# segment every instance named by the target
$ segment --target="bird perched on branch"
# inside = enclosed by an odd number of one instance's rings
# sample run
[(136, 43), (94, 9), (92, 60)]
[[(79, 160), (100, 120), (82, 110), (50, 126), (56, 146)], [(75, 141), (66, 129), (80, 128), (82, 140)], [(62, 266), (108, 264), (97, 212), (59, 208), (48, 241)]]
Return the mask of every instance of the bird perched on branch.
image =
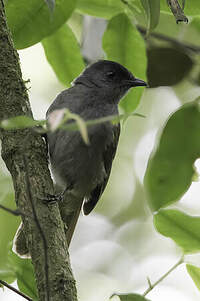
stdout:
[[(120, 131), (120, 124), (113, 124), (108, 121), (103, 123), (93, 124), (87, 128), (89, 144), (86, 144), (79, 131), (74, 131), (58, 128), (57, 130), (48, 132), (47, 137), (51, 170), (56, 183), (65, 193), (64, 200), (59, 202), (60, 211), (65, 226), (66, 238), (69, 246), (79, 214), (82, 207), (85, 215), (89, 214), (93, 210), (102, 194), (107, 184), (118, 143)], [(56, 98), (50, 106), (47, 112), (47, 120), (50, 126), (54, 121), (54, 112), (59, 110), (68, 109), (71, 113), (79, 115), (85, 121), (92, 120), (113, 115), (118, 115), (118, 104), (121, 98), (127, 93), (130, 88), (140, 86), (147, 86), (144, 81), (134, 77), (127, 69), (118, 63), (106, 60), (101, 60), (86, 68), (75, 80), (72, 87), (61, 92)], [(20, 247), (17, 243), (24, 240), (22, 228), (16, 236), (15, 250), (20, 254)]]
[[(83, 211), (85, 215), (89, 214), (96, 205), (104, 190), (107, 184), (111, 169), (113, 159), (115, 155), (120, 133), (120, 124), (114, 125), (110, 122), (103, 122), (105, 123), (95, 124), (87, 128), (89, 139), (89, 145), (84, 142), (79, 131), (72, 131), (61, 129), (51, 132), (47, 134), (50, 162), (53, 175), (57, 184), (64, 189), (68, 189), (73, 196), (79, 200), (79, 209), (83, 206)], [(77, 114), (86, 121), (118, 114), (118, 104), (121, 98), (127, 93), (130, 88), (138, 86), (147, 86), (144, 81), (136, 78), (124, 67), (118, 63), (106, 60), (101, 60), (86, 68), (81, 75), (76, 78), (72, 87), (60, 93), (52, 103), (47, 112), (47, 121), (53, 111), (67, 108), (73, 113)], [(79, 212), (75, 214), (77, 220)]]

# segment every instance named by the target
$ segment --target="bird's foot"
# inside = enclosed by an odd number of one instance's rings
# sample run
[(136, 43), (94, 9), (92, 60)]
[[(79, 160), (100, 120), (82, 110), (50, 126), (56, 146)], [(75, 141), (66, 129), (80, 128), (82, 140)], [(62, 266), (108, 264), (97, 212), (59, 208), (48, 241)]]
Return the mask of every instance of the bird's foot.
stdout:
[(64, 191), (57, 194), (50, 194), (48, 193), (44, 196), (46, 197), (40, 198), (44, 203), (49, 204), (53, 204), (63, 201), (64, 196), (65, 192), (65, 189)]
[(71, 189), (72, 185), (69, 186), (67, 186), (63, 191), (56, 194), (50, 194), (48, 193), (44, 196), (46, 197), (40, 198), (42, 197), (38, 198), (44, 202), (44, 203), (49, 204), (54, 204), (58, 202), (62, 202), (64, 199), (65, 193)]

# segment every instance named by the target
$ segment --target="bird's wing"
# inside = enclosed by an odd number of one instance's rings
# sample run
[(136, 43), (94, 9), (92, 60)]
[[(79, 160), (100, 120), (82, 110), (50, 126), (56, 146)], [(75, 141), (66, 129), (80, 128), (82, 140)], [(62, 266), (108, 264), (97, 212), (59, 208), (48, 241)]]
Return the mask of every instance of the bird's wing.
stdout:
[(109, 177), (112, 165), (112, 162), (115, 156), (116, 151), (120, 133), (120, 124), (118, 124), (113, 127), (113, 136), (112, 143), (108, 145), (103, 154), (104, 166), (105, 167), (106, 177), (105, 176), (104, 181), (97, 185), (85, 202), (84, 201), (83, 207), (83, 211), (85, 215), (87, 215), (93, 210), (102, 194), (107, 184)]

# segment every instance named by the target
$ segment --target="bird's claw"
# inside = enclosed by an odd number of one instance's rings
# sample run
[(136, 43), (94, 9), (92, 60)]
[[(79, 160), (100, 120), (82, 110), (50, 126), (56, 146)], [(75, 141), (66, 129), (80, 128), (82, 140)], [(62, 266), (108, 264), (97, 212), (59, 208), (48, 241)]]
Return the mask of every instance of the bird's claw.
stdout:
[(64, 192), (60, 192), (62, 193), (55, 194), (51, 194), (47, 193), (45, 196), (46, 197), (41, 198), (40, 196), (40, 201), (41, 199), (44, 203), (49, 204), (54, 204), (62, 201), (64, 197)]

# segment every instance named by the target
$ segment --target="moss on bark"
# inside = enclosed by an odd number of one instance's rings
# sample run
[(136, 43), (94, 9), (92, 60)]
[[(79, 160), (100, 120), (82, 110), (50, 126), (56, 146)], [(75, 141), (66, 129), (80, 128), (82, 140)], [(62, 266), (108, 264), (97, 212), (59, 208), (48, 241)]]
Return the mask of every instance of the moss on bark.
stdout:
[[(46, 300), (59, 301), (63, 300), (72, 301), (77, 301), (77, 296), (75, 284), (70, 265), (63, 224), (60, 215), (59, 209), (57, 204), (51, 205), (46, 205), (42, 200), (47, 194), (55, 192), (48, 168), (47, 155), (46, 146), (41, 136), (29, 129), (23, 130), (10, 131), (0, 130), (0, 135), (2, 142), (2, 156), (8, 169), (11, 174), (15, 191), (15, 197), (18, 208), (27, 216), (23, 219), (27, 241), (32, 260), (34, 266), (38, 289), (39, 300), (43, 301)], [(3, 1), (0, 0), (0, 120), (10, 118), (14, 116), (25, 115), (32, 116), (27, 93), (22, 77), (19, 62), (18, 54), (14, 48), (6, 22)], [(33, 197), (33, 203), (38, 220), (47, 243), (47, 249), (44, 251), (44, 243), (37, 225), (33, 216), (32, 206), (27, 189), (27, 175), (30, 181), (31, 194)], [(24, 163), (24, 155), (26, 159), (27, 167)], [(46, 259), (48, 259), (47, 265), (44, 264)], [(48, 273), (48, 283), (47, 280), (47, 271)], [(46, 250), (47, 258), (45, 255)]]

